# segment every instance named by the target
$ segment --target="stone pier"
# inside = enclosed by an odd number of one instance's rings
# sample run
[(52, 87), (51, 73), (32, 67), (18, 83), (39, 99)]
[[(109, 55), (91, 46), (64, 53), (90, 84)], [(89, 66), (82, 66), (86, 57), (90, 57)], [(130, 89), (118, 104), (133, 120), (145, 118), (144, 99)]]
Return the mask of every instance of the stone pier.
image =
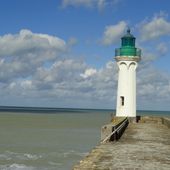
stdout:
[(150, 117), (141, 117), (139, 123), (130, 122), (124, 133), (121, 138), (117, 141), (102, 143), (97, 146), (82, 160), (78, 164), (73, 167), (73, 170), (170, 170), (170, 118)]

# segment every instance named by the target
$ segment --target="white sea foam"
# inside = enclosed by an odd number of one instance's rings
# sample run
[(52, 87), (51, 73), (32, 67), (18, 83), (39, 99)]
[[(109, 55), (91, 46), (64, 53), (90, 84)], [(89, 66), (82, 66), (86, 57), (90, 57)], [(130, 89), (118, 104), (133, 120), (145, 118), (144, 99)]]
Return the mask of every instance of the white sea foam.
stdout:
[(3, 170), (35, 170), (35, 168), (33, 167), (29, 167), (23, 164), (14, 164), (16, 163), (9, 165), (0, 165), (0, 169)]
[(60, 166), (64, 164), (60, 163), (49, 161), (49, 163), (48, 161), (49, 165), (56, 166)]
[(19, 153), (8, 151), (7, 150), (4, 154), (0, 154), (0, 160), (36, 160), (42, 158), (42, 155), (31, 154), (27, 153)]
[(0, 160), (11, 160), (11, 159), (8, 155), (4, 154), (0, 154)]
[(42, 156), (42, 155), (28, 154), (27, 153), (23, 154), (24, 157), (28, 159), (35, 160), (36, 160), (43, 157)]

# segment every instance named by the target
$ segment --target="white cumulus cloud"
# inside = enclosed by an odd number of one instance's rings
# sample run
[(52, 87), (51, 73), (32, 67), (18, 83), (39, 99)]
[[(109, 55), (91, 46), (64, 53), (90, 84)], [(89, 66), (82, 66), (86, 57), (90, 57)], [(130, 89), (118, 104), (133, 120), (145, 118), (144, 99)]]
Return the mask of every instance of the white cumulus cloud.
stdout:
[(127, 23), (124, 21), (120, 21), (118, 24), (109, 26), (106, 27), (104, 33), (103, 37), (102, 42), (104, 45), (108, 45), (116, 43), (119, 41), (120, 41), (121, 36), (123, 35), (125, 30), (127, 27)]
[(24, 29), (19, 32), (20, 33), (14, 34), (7, 34), (3, 36), (0, 36), (0, 62), (0, 80), (3, 81), (7, 81), (17, 78), (15, 77), (22, 78), (29, 76), (35, 72), (37, 68), (41, 66), (47, 62), (53, 61), (60, 57), (66, 51), (67, 47), (65, 41), (55, 36), (47, 35), (49, 34), (44, 34), (34, 33), (29, 30)]
[(90, 68), (88, 70), (87, 68), (83, 74), (80, 74), (80, 76), (84, 77), (82, 78), (87, 78), (95, 74), (96, 74), (97, 70), (96, 72), (96, 69)]
[(158, 38), (162, 36), (170, 35), (170, 22), (163, 16), (156, 16), (152, 18), (152, 20), (145, 22), (144, 22), (140, 25), (140, 29), (141, 37), (142, 41), (152, 40)]
[(16, 55), (27, 52), (35, 52), (39, 50), (45, 49), (50, 50), (54, 49), (57, 50), (64, 50), (66, 45), (64, 41), (61, 39), (57, 37), (52, 36), (45, 34), (32, 33), (30, 30), (23, 29), (17, 34), (9, 34), (2, 36), (0, 36), (0, 48), (1, 48), (0, 52), (0, 56), (8, 56), (12, 54), (12, 55)]

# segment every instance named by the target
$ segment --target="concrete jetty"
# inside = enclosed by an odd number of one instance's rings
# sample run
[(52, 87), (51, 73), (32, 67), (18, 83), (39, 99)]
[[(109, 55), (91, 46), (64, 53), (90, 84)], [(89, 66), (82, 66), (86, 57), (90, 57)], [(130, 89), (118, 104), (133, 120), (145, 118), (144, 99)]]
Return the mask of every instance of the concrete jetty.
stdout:
[(97, 146), (82, 160), (78, 164), (73, 167), (73, 170), (170, 170), (170, 118), (152, 117), (141, 117), (140, 121), (137, 123), (130, 121), (124, 133), (121, 138), (117, 141), (102, 143)]

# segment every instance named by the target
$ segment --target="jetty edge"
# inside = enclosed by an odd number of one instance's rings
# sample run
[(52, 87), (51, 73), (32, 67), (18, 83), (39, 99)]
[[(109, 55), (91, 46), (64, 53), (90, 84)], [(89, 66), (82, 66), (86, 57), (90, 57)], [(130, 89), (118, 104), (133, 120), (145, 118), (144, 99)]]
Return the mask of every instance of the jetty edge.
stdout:
[(73, 167), (73, 170), (146, 170), (153, 170), (157, 169), (162, 170), (170, 170), (170, 117), (165, 117), (143, 116), (138, 116), (135, 118), (123, 118), (113, 117), (112, 122), (109, 123), (101, 128), (101, 143), (94, 148), (86, 157)]

